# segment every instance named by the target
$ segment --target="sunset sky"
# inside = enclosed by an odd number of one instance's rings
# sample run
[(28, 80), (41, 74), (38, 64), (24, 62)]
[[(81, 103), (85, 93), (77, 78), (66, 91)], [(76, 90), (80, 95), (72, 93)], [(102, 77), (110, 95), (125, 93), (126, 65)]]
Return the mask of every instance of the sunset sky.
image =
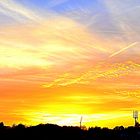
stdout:
[(113, 127), (117, 125), (121, 125), (125, 126), (134, 125), (134, 121), (131, 114), (133, 110), (140, 110), (140, 0), (0, 0), (0, 121), (6, 125), (10, 125), (22, 123), (28, 125), (35, 125), (41, 123), (54, 123), (60, 125), (79, 125), (80, 117), (83, 116), (83, 125), (90, 126)]

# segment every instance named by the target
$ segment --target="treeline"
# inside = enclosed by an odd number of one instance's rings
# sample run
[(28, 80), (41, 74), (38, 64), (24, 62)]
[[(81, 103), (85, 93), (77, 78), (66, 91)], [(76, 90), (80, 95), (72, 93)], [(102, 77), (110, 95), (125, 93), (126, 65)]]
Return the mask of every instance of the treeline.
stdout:
[(0, 123), (0, 140), (35, 140), (60, 140), (140, 140), (140, 128), (138, 127), (131, 127), (125, 128), (122, 126), (118, 126), (113, 129), (96, 127), (92, 127), (87, 129), (82, 129), (78, 127), (70, 126), (60, 126), (53, 124), (40, 124), (36, 126), (26, 126), (21, 124), (12, 126), (13, 127), (6, 126), (5, 127), (3, 123)]

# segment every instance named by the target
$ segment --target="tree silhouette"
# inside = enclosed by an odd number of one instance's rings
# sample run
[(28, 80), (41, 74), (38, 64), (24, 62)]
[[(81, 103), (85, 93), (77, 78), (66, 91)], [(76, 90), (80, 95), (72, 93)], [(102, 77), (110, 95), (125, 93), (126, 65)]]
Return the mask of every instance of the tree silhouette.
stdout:
[(36, 126), (28, 126), (28, 127), (22, 124), (14, 125), (12, 127), (6, 126), (5, 127), (2, 121), (0, 124), (0, 140), (26, 140), (30, 139), (47, 140), (59, 139), (62, 140), (140, 140), (140, 128), (138, 127), (131, 127), (125, 128), (122, 126), (117, 126), (113, 129), (97, 127), (91, 127), (87, 129), (81, 129), (80, 127), (68, 126), (60, 126), (53, 124), (40, 124)]

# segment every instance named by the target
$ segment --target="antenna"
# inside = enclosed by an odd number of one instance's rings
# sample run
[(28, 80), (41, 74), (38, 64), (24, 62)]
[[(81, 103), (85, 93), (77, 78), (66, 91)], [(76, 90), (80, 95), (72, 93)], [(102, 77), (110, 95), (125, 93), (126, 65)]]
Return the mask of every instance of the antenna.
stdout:
[(139, 111), (135, 110), (133, 112), (133, 117), (135, 121), (135, 126), (137, 126), (138, 122), (138, 112)]
[(82, 127), (82, 123), (83, 117), (81, 115), (80, 122), (80, 129)]

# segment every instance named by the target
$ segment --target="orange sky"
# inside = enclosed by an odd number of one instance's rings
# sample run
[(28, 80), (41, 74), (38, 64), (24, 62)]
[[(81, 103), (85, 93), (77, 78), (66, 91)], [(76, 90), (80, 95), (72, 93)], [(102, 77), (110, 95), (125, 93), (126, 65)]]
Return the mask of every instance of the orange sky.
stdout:
[[(96, 27), (89, 27), (84, 22), (75, 20), (74, 13), (71, 13), (69, 18), (65, 15), (60, 15), (48, 10), (49, 19), (38, 15), (23, 5), (13, 0), (11, 4), (10, 1), (0, 2), (0, 12), (7, 16), (14, 19), (15, 24), (11, 22), (7, 25), (1, 24), (0, 29), (0, 113), (0, 120), (9, 125), (21, 123), (29, 125), (33, 125), (41, 123), (55, 123), (59, 125), (79, 125), (80, 117), (83, 116), (83, 125), (90, 126), (113, 127), (117, 125), (122, 125), (126, 126), (135, 124), (132, 115), (132, 110), (140, 110), (140, 55), (139, 40), (138, 36), (139, 32), (133, 28), (132, 24), (134, 19), (131, 21), (126, 21), (122, 15), (118, 21), (114, 18), (110, 19), (113, 23), (113, 21), (117, 22), (118, 28), (115, 35), (103, 34), (105, 32), (112, 32), (103, 30), (102, 33), (97, 33)], [(114, 5), (107, 2), (105, 4), (113, 17), (114, 13), (110, 10)], [(2, 7), (9, 10), (7, 11), (2, 10)], [(115, 8), (119, 11), (119, 6)], [(136, 10), (133, 14), (137, 14)]]

